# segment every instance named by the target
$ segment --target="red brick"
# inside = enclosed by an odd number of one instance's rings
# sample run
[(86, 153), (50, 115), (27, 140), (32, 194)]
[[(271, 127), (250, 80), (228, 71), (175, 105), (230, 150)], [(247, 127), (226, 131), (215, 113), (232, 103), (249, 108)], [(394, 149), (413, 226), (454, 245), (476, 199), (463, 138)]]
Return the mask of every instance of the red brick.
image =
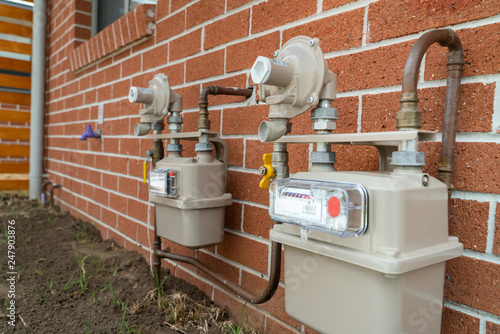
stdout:
[(488, 232), (489, 203), (485, 202), (470, 201), (457, 199), (452, 199), (450, 209), (450, 227), (449, 234), (453, 236), (457, 236), (464, 245), (464, 248), (482, 252), (485, 252)]
[[(499, 71), (499, 60), (498, 55), (500, 52), (500, 43), (498, 43), (498, 32), (500, 29), (500, 23), (493, 24), (474, 28), (459, 30), (457, 33), (461, 40), (464, 48), (464, 58), (465, 62), (463, 74), (463, 77), (490, 74), (497, 74)], [(432, 45), (427, 53), (425, 64), (425, 80), (433, 80), (446, 78), (447, 74), (446, 69), (446, 65), (448, 54), (447, 50), (437, 45)], [(497, 5), (497, 12), (500, 7)]]
[(337, 57), (328, 59), (329, 67), (332, 71), (338, 75), (338, 92), (357, 90), (395, 85), (400, 85), (402, 81), (403, 71), (407, 56), (411, 48), (412, 42), (405, 42), (399, 44), (382, 47), (372, 50)]
[(170, 4), (170, 0), (158, 0), (156, 6), (156, 21), (158, 21), (169, 14), (170, 12), (169, 8)]
[(269, 197), (267, 189), (260, 189), (258, 186), (261, 178), (260, 175), (233, 171), (228, 171), (228, 178), (227, 191), (233, 194), (233, 198), (237, 199), (246, 200), (264, 205), (268, 205), (268, 197)]
[(183, 109), (185, 109), (198, 108), (199, 104), (198, 104), (200, 93), (201, 93), (200, 84), (196, 84), (194, 85), (185, 87), (177, 89), (174, 90), (183, 97)]
[[(223, 275), (224, 279), (237, 284), (239, 283), (240, 269), (219, 259), (218, 259), (211, 254), (199, 251), (197, 253), (197, 259), (201, 262), (214, 270), (214, 271)], [(209, 279), (212, 279), (200, 270), (196, 270), (199, 275)]]
[(192, 32), (171, 41), (169, 51), (169, 61), (172, 61), (192, 55), (201, 51), (201, 37), (202, 29), (199, 29)]
[(135, 12), (130, 12), (125, 15), (126, 17), (128, 28), (129, 33), (131, 42), (132, 42), (138, 39), (139, 38), (138, 33), (138, 29), (136, 20), (135, 16)]
[(127, 204), (128, 212), (127, 210), (128, 215), (139, 220), (143, 222), (147, 222), (147, 217), (148, 209), (147, 204), (142, 203), (132, 199), (127, 199)]
[(119, 177), (119, 192), (123, 194), (129, 195), (133, 197), (137, 197), (137, 193), (138, 183), (136, 180), (123, 177)]
[(125, 238), (121, 235), (115, 232), (114, 230), (110, 229), (108, 231), (108, 239), (112, 240), (118, 245), (123, 247), (125, 244)]
[(286, 326), (279, 322), (268, 316), (267, 318), (266, 316), (266, 332), (269, 333), (282, 333), (286, 334), (287, 333), (291, 334), (300, 333), (297, 331), (295, 331)]
[(121, 75), (122, 77), (126, 77), (132, 75), (141, 71), (142, 59), (142, 55), (138, 55), (133, 57), (121, 63)]
[(379, 155), (377, 149), (372, 146), (341, 145), (332, 145), (332, 151), (336, 153), (336, 158), (337, 162), (335, 165), (335, 169), (342, 171), (375, 171), (379, 169)]
[[(168, 48), (169, 48), (168, 44), (164, 44), (144, 53), (143, 56), (143, 70), (145, 70), (167, 63)], [(151, 76), (150, 81), (152, 78)]]
[(500, 255), (500, 204), (498, 201), (497, 203), (495, 221), (494, 239), (493, 252), (495, 254)]
[[(202, 88), (203, 89), (210, 86), (214, 85), (224, 87), (229, 87), (246, 88), (246, 82), (247, 78), (246, 74), (238, 75), (222, 79), (205, 83), (203, 83)], [(221, 104), (226, 104), (236, 102), (242, 102), (247, 99), (243, 96), (219, 95), (208, 95), (208, 101), (210, 106)]]
[(324, 0), (323, 3), (323, 11), (334, 8), (342, 6), (348, 3), (354, 2), (354, 0)]
[[(117, 138), (113, 138), (107, 137), (109, 138), (104, 138), (102, 139), (103, 145), (103, 149), (105, 152), (112, 153), (119, 153), (119, 139)], [(103, 133), (108, 133), (103, 130)]]
[(254, 140), (246, 139), (246, 149), (245, 166), (246, 168), (257, 169), (263, 165), (263, 155), (267, 153), (272, 153), (273, 150), (272, 143), (263, 143), (258, 140)]
[(102, 219), (103, 223), (109, 226), (115, 227), (117, 223), (117, 214), (103, 207), (102, 210)]
[(234, 234), (226, 232), (224, 235), (224, 241), (217, 246), (217, 252), (218, 254), (249, 267), (263, 273), (267, 273), (268, 265), (267, 257), (268, 249), (268, 245)]
[(127, 200), (126, 198), (119, 195), (113, 194), (115, 193), (110, 193), (109, 198), (109, 206), (113, 209), (123, 214), (125, 214), (127, 210)]
[(283, 32), (283, 41), (286, 42), (296, 36), (306, 36), (312, 38), (319, 38), (321, 42), (321, 48), (324, 53), (340, 50), (344, 50), (352, 47), (361, 46), (363, 34), (364, 14), (364, 8), (360, 8), (355, 10), (333, 16), (288, 29)]
[(492, 0), (450, 1), (444, 1), (434, 2), (428, 1), (416, 2), (408, 0), (383, 0), (369, 5), (368, 15), (369, 33), (369, 42), (373, 42), (407, 35), (421, 31), (475, 20), (492, 16), (500, 13), (500, 8), (496, 2)]
[(252, 234), (268, 239), (269, 237), (269, 232), (273, 225), (273, 223), (270, 217), (267, 209), (265, 209), (249, 205), (244, 205), (243, 231)]
[(443, 308), (442, 323), (442, 328), (441, 333), (444, 334), (479, 334), (480, 323), (479, 319), (449, 308), (445, 307)]
[[(495, 143), (484, 143), (463, 142), (455, 144), (455, 172), (453, 184), (457, 190), (500, 194), (500, 179), (498, 173), (498, 162), (500, 158), (500, 145)], [(432, 175), (436, 175), (437, 163), (439, 159), (440, 145), (437, 143), (421, 143), (421, 150), (426, 153), (426, 161), (427, 165), (426, 170)]]
[(500, 334), (500, 324), (497, 323), (487, 322), (486, 327), (486, 333), (489, 334)]
[(268, 0), (252, 7), (252, 33), (255, 33), (263, 31), (289, 23), (314, 14), (316, 13), (317, 1), (313, 0)]
[(498, 302), (500, 299), (500, 289), (498, 289), (498, 277), (500, 277), (500, 265), (489, 262), (469, 258), (463, 257), (447, 261), (447, 265), (445, 285), (445, 298), (459, 303), (491, 313), (495, 315), (500, 315), (500, 305)]
[(155, 31), (151, 29), (150, 24), (155, 22), (155, 5), (149, 5), (143, 4), (145, 5), (139, 5), (135, 10), (135, 14), (138, 30), (139, 28), (139, 37), (142, 37), (150, 35)]
[(156, 73), (162, 73), (168, 76), (170, 85), (173, 86), (178, 85), (184, 83), (184, 63), (180, 63), (178, 64), (172, 65), (161, 68), (156, 71)]
[(248, 9), (226, 17), (206, 26), (205, 31), (204, 48), (205, 50), (243, 37), (248, 36), (249, 28), (250, 9)]
[[(491, 132), (495, 86), (495, 84), (484, 85), (479, 83), (461, 85), (460, 95), (458, 125), (457, 132)], [(362, 132), (381, 131), (395, 131), (396, 119), (396, 114), (400, 108), (399, 100), (402, 93), (395, 92), (373, 95), (363, 95)], [(446, 89), (445, 87), (422, 89), (418, 91), (420, 101), (419, 105), (419, 109), (422, 113), (422, 130), (442, 131)]]
[(190, 59), (186, 61), (186, 80), (187, 82), (201, 79), (214, 76), (219, 75), (224, 73), (224, 50), (219, 50)]
[[(128, 97), (129, 92), (131, 84), (130, 83), (130, 79), (127, 79), (113, 84), (113, 97), (114, 99), (122, 97)], [(106, 112), (108, 110), (105, 110), (105, 114)]]
[(257, 134), (259, 125), (262, 120), (266, 119), (268, 112), (268, 106), (262, 105), (254, 105), (256, 106), (241, 107), (228, 109), (224, 109), (222, 134), (228, 135), (233, 134)]
[(228, 146), (229, 154), (228, 160), (228, 164), (234, 166), (243, 166), (243, 154), (244, 150), (243, 143), (243, 139), (231, 139), (227, 138), (229, 139), (224, 139), (226, 142)]
[(274, 51), (280, 48), (280, 33), (277, 31), (272, 33), (246, 41), (236, 44), (227, 46), (226, 72), (232, 72), (250, 68), (253, 64), (258, 56), (272, 57)]
[(180, 8), (186, 5), (193, 0), (171, 0), (171, 10), (174, 11), (175, 11)]
[(201, 0), (186, 8), (187, 14), (186, 25), (188, 29), (202, 23), (207, 21), (215, 17), (224, 13), (225, 5), (225, 0)]
[(252, 1), (253, 0), (227, 0), (227, 11), (229, 11), (236, 8), (240, 7)]
[[(260, 307), (275, 316), (297, 328), (300, 330), (301, 324), (295, 320), (288, 316), (285, 310), (285, 292), (283, 287), (278, 287), (273, 297), (267, 302), (260, 304)], [(243, 270), (242, 275), (241, 283), (243, 287), (252, 291), (263, 291), (267, 285), (267, 280), (247, 272)]]
[(242, 215), (242, 204), (235, 202), (233, 202), (231, 206), (226, 206), (225, 211), (225, 227), (241, 231)]
[(138, 224), (135, 222), (125, 217), (120, 215), (119, 217), (118, 215), (118, 224), (117, 229), (122, 233), (128, 236), (134, 240), (136, 240), (137, 236), (137, 228)]
[(246, 301), (231, 294), (230, 296), (227, 292), (223, 291), (218, 288), (214, 288), (214, 303), (218, 305), (224, 305), (224, 310), (236, 323), (243, 324), (248, 320), (248, 325), (256, 329), (258, 333), (264, 333), (264, 321), (265, 316), (258, 309), (256, 310), (252, 307), (248, 306)]
[(185, 31), (185, 10), (173, 15), (158, 23), (157, 22), (156, 35), (156, 41), (157, 43), (164, 40), (168, 39), (181, 33)]
[(132, 155), (136, 156), (141, 155), (139, 149), (139, 140), (135, 138), (121, 138), (120, 141), (120, 154), (131, 155)]

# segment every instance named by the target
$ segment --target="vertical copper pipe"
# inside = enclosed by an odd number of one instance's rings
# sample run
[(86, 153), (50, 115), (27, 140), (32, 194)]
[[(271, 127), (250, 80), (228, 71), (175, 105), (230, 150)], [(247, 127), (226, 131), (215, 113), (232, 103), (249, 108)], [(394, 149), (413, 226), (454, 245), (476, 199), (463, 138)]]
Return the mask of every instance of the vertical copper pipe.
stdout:
[(210, 130), (210, 121), (208, 118), (208, 95), (226, 95), (243, 96), (247, 98), (251, 97), (253, 93), (253, 88), (244, 89), (238, 88), (225, 87), (215, 86), (210, 86), (203, 89), (200, 95), (199, 100), (199, 117), (197, 125), (198, 130)]
[[(161, 251), (162, 245), (161, 238), (157, 234), (157, 230), (156, 209), (154, 208), (154, 229), (153, 252), (153, 270), (154, 278), (158, 286), (161, 284), (161, 257), (157, 257), (157, 252)], [(162, 139), (153, 139), (152, 156), (152, 160), (153, 168), (155, 168), (158, 161), (164, 158), (164, 147)], [(161, 130), (156, 130), (157, 132), (161, 132)]]
[(450, 29), (438, 29), (426, 33), (419, 38), (413, 46), (407, 59), (405, 66), (403, 78), (401, 100), (400, 99), (401, 108), (397, 115), (397, 128), (401, 130), (421, 129), (421, 113), (417, 107), (419, 99), (417, 94), (418, 72), (422, 59), (426, 51), (435, 42), (444, 47), (448, 47), (449, 53), (447, 65), (448, 78), (447, 78), (446, 101), (444, 116), (443, 134), (440, 160), (438, 165), (439, 179), (446, 184), (451, 189), (452, 180), (454, 169), (454, 150), (457, 127), (458, 109), (458, 104), (460, 89), (460, 83), (464, 62), (463, 51), (461, 41), (454, 31)]

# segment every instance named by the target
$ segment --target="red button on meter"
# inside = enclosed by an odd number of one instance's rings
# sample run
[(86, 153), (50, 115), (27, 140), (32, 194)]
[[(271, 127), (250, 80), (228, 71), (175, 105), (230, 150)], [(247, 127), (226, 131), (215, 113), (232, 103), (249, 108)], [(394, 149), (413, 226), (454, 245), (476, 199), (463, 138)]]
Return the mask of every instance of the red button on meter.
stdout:
[(328, 201), (328, 213), (333, 217), (337, 217), (340, 213), (341, 207), (341, 203), (338, 197), (331, 197)]

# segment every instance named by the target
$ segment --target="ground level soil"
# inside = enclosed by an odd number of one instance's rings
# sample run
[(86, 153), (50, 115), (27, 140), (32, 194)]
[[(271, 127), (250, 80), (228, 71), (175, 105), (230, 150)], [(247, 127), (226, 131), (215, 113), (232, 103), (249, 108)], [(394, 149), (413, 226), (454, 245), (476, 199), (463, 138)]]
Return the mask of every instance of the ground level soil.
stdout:
[[(215, 305), (196, 287), (174, 277), (163, 274), (166, 278), (161, 287), (157, 290), (150, 268), (142, 256), (136, 252), (128, 252), (111, 241), (102, 239), (97, 228), (56, 209), (43, 208), (40, 203), (15, 195), (0, 194), (0, 333), (217, 333), (236, 332), (238, 325), (232, 322), (223, 310)], [(15, 313), (11, 311), (12, 301), (15, 306)]]

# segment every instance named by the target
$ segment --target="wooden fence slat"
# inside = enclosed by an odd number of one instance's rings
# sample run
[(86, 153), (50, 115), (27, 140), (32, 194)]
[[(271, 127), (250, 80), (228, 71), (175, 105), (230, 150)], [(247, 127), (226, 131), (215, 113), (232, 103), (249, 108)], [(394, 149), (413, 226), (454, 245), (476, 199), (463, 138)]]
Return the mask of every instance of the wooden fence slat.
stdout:
[(3, 69), (16, 71), (20, 72), (31, 73), (31, 62), (29, 61), (15, 59), (9, 58), (0, 57), (0, 69)]
[(20, 76), (7, 74), (1, 74), (0, 72), (0, 86), (12, 88), (26, 89), (29, 90), (31, 89), (31, 78), (27, 77)]
[(31, 105), (31, 98), (30, 94), (14, 93), (10, 92), (0, 91), (0, 103), (4, 103), (11, 104), (29, 106)]
[(33, 18), (33, 11), (31, 10), (21, 8), (13, 6), (2, 4), (0, 4), (0, 16), (3, 16), (21, 20), (26, 21), (32, 22)]
[(28, 128), (16, 128), (4, 127), (0, 127), (0, 138), (2, 139), (17, 140), (15, 139), (24, 140), (29, 140), (30, 136), (30, 129)]
[(15, 111), (7, 110), (0, 110), (0, 121), (7, 122), (28, 123), (30, 123), (30, 112)]
[(3, 40), (0, 40), (0, 51), (4, 51), (9, 52), (30, 55), (32, 54), (32, 45), (30, 44), (21, 43)]
[(0, 21), (0, 33), (2, 33), (19, 36), (23, 37), (32, 38), (32, 27), (22, 25), (8, 22)]
[(7, 180), (0, 180), (0, 191), (9, 191), (24, 190), (28, 190), (29, 188), (29, 180), (28, 180), (27, 180), (5, 179)]
[(27, 162), (0, 162), (0, 173), (9, 173), (28, 174), (29, 172), (29, 163)]
[(0, 156), (2, 156), (7, 157), (5, 156), (14, 157), (28, 157), (29, 155), (29, 146), (25, 145), (7, 144), (0, 144)]

